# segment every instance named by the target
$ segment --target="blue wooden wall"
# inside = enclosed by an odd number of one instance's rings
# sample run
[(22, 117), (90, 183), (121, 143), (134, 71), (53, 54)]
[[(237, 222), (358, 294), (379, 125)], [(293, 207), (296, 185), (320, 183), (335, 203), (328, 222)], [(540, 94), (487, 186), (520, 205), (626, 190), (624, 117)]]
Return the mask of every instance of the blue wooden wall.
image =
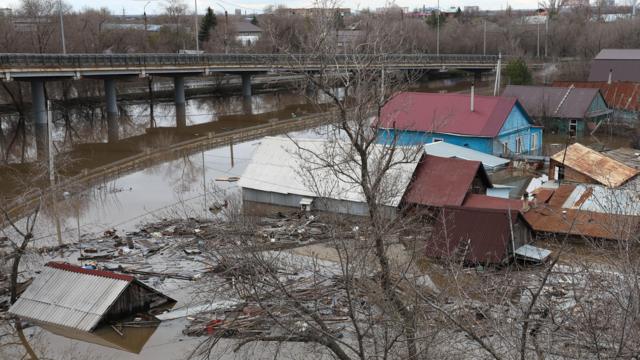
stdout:
[[(439, 133), (429, 133), (416, 131), (402, 130), (398, 130), (397, 139), (397, 145), (414, 145), (435, 142), (433, 141), (440, 140), (460, 146), (468, 147), (475, 150), (498, 156), (502, 155), (503, 149), (502, 144), (506, 142), (511, 152), (515, 153), (516, 147), (516, 138), (521, 137), (523, 144), (523, 153), (530, 153), (532, 149), (532, 142), (534, 138), (537, 138), (533, 153), (539, 152), (542, 147), (542, 129), (533, 127), (530, 119), (519, 105), (514, 106), (497, 137), (493, 138)], [(382, 143), (389, 143), (396, 137), (396, 130), (391, 130), (381, 129), (377, 132), (379, 137), (378, 141)]]

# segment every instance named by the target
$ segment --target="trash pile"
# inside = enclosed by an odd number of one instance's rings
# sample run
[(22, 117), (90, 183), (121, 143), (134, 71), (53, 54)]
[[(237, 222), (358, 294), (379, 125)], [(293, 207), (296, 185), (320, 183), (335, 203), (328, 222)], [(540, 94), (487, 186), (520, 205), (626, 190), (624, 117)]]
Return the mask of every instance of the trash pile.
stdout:
[[(256, 294), (248, 293), (243, 302), (229, 302), (208, 311), (204, 311), (187, 318), (192, 321), (182, 333), (191, 336), (214, 336), (239, 338), (260, 335), (277, 335), (286, 332), (304, 333), (308, 327), (307, 320), (313, 324), (309, 314), (316, 316), (337, 334), (343, 329), (345, 322), (349, 320), (348, 311), (344, 289), (337, 278), (327, 278), (319, 281), (311, 277), (303, 277), (292, 282), (286, 281), (286, 295), (275, 288), (272, 295), (260, 296), (260, 299), (254, 299)], [(364, 294), (359, 298), (362, 305), (366, 305)], [(299, 303), (305, 310), (299, 309)]]

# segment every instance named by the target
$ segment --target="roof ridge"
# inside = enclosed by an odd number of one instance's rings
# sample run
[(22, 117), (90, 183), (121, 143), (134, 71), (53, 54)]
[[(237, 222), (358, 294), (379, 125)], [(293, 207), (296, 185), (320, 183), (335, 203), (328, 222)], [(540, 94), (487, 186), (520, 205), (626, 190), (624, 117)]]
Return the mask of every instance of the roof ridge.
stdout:
[(66, 262), (49, 261), (45, 266), (65, 271), (78, 273), (88, 275), (107, 278), (124, 281), (131, 282), (136, 279), (132, 276), (113, 272), (104, 270), (96, 270), (86, 269), (79, 266), (70, 264)]

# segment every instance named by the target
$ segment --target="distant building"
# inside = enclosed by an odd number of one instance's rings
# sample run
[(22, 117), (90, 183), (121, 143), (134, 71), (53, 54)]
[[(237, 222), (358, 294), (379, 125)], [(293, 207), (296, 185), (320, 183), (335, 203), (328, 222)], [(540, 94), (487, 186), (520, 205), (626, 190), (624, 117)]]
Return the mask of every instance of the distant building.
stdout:
[(276, 12), (281, 14), (296, 15), (307, 17), (312, 17), (330, 12), (338, 14), (342, 16), (347, 16), (351, 15), (351, 8), (332, 8), (334, 9), (326, 8), (283, 8), (281, 9), (277, 9)]
[(573, 85), (577, 88), (592, 88), (599, 89), (601, 93), (604, 97), (607, 104), (613, 111), (613, 116), (615, 120), (628, 123), (628, 125), (635, 126), (640, 112), (640, 82), (613, 82), (609, 83), (605, 81), (590, 82), (586, 81), (556, 81), (551, 85), (555, 87), (568, 87)]
[(159, 32), (164, 25), (146, 24), (146, 28), (144, 24), (128, 23), (106, 23), (101, 25), (101, 30), (129, 30), (144, 31), (145, 29), (149, 32)]
[(480, 7), (478, 6), (464, 6), (463, 11), (467, 13), (476, 13), (480, 11)]
[(261, 28), (255, 25), (248, 21), (240, 21), (232, 24), (232, 27), (235, 32), (235, 37), (236, 41), (240, 42), (244, 46), (252, 46), (261, 38), (263, 31)]
[(10, 8), (0, 8), (0, 17), (11, 17), (12, 15), (12, 9)]
[(395, 140), (400, 144), (416, 144), (443, 141), (497, 156), (510, 156), (516, 154), (540, 154), (542, 146), (542, 128), (535, 125), (517, 99), (512, 97), (474, 96), (472, 104), (470, 95), (463, 94), (419, 93), (406, 92), (395, 95), (382, 109), (378, 132), (382, 143)]
[(564, 2), (564, 6), (567, 7), (589, 7), (589, 0), (565, 0)]
[(638, 175), (639, 171), (603, 154), (578, 143), (574, 143), (565, 149), (551, 156), (549, 168), (549, 179), (561, 182), (568, 182), (592, 184), (599, 184), (609, 187), (619, 187)]
[(613, 81), (611, 82), (620, 81), (640, 82), (640, 49), (603, 49), (596, 55), (591, 64), (591, 68), (588, 81)]
[(242, 10), (240, 9), (235, 9), (235, 12), (234, 12), (236, 16), (241, 16), (242, 14)]
[(529, 115), (544, 125), (547, 131), (565, 133), (571, 136), (583, 136), (589, 129), (594, 130), (605, 120), (610, 118), (612, 112), (598, 89), (591, 89), (568, 87), (526, 86), (520, 86), (508, 85), (503, 92), (502, 96), (517, 98)]

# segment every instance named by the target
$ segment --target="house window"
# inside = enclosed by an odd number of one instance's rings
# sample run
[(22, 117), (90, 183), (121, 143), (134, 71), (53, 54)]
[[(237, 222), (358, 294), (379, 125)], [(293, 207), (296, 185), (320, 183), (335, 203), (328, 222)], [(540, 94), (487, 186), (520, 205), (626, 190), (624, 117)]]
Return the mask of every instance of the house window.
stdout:
[(569, 124), (569, 130), (568, 132), (570, 137), (575, 137), (577, 133), (577, 119), (570, 119)]
[(509, 143), (506, 142), (502, 143), (503, 150), (502, 148), (502, 150), (503, 156), (508, 156), (509, 152), (509, 149), (508, 144)]
[(565, 180), (564, 179), (565, 174), (565, 170), (564, 166), (555, 166), (554, 170), (554, 180), (559, 181)]
[(442, 138), (433, 138), (432, 141), (434, 143), (438, 142), (442, 142), (445, 140)]
[(531, 139), (530, 150), (533, 151), (537, 150), (538, 135), (537, 133), (533, 133), (531, 136)]
[(515, 138), (515, 150), (516, 154), (519, 154), (523, 152), (523, 143), (521, 135)]

